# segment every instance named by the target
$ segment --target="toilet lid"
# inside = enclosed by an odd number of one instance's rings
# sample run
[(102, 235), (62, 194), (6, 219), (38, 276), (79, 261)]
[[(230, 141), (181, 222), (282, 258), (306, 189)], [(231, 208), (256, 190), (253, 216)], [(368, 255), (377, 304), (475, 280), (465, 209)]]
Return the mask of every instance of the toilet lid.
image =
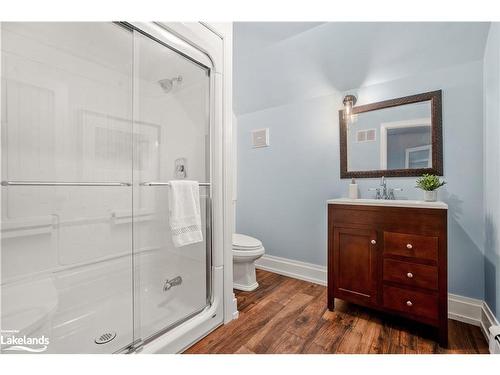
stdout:
[(245, 250), (251, 250), (260, 248), (262, 245), (261, 241), (258, 240), (252, 237), (246, 235), (235, 233), (233, 235), (233, 240), (232, 245), (234, 249)]

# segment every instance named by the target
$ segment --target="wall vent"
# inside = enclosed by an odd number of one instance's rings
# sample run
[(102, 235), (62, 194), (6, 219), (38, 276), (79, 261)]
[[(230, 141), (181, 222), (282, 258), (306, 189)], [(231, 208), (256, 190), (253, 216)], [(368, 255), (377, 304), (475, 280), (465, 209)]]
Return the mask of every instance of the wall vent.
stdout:
[(268, 127), (263, 129), (256, 129), (251, 132), (252, 138), (252, 144), (253, 148), (257, 148), (270, 146), (269, 145), (269, 131)]
[(356, 142), (358, 143), (376, 141), (376, 129), (368, 129), (366, 130), (358, 130), (356, 133)]

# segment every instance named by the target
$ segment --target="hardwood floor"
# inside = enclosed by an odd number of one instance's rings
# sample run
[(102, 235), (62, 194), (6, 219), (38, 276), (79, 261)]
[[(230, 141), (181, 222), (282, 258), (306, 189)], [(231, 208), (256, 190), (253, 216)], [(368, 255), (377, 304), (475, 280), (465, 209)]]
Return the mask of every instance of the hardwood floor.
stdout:
[(202, 353), (240, 353), (244, 354), (257, 353), (351, 353), (359, 354), (376, 353), (412, 354), (423, 353), (488, 353), (488, 346), (479, 328), (449, 319), (449, 349), (441, 348), (434, 340), (434, 333), (429, 327), (337, 300), (335, 312), (328, 312), (326, 287), (264, 271), (257, 270), (257, 278), (260, 286), (255, 292), (236, 292), (240, 317), (226, 325), (220, 327), (184, 352), (189, 354)]

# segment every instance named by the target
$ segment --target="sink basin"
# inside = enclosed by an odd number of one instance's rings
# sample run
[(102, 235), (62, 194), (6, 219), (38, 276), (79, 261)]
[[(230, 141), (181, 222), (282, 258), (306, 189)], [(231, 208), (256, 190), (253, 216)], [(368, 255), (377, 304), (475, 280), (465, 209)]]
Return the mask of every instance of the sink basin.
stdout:
[(370, 199), (356, 199), (342, 198), (333, 199), (327, 200), (328, 204), (366, 205), (377, 206), (400, 207), (421, 208), (442, 209), (446, 209), (449, 207), (446, 203), (438, 201), (434, 202), (430, 202), (414, 200), (392, 200)]

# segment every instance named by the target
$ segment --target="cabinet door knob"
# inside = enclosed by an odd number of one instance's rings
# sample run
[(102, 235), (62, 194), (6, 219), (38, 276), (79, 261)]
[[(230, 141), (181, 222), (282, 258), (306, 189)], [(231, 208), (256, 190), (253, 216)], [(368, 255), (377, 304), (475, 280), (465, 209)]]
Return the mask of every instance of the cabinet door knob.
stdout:
[(412, 244), (409, 243), (405, 246), (409, 249), (412, 249), (413, 248)]
[(413, 278), (413, 274), (410, 272), (408, 272), (407, 275), (408, 278)]
[(411, 307), (413, 304), (409, 299), (406, 303), (407, 306)]
[(375, 245), (376, 244), (376, 240), (372, 239), (371, 242), (371, 244)]

